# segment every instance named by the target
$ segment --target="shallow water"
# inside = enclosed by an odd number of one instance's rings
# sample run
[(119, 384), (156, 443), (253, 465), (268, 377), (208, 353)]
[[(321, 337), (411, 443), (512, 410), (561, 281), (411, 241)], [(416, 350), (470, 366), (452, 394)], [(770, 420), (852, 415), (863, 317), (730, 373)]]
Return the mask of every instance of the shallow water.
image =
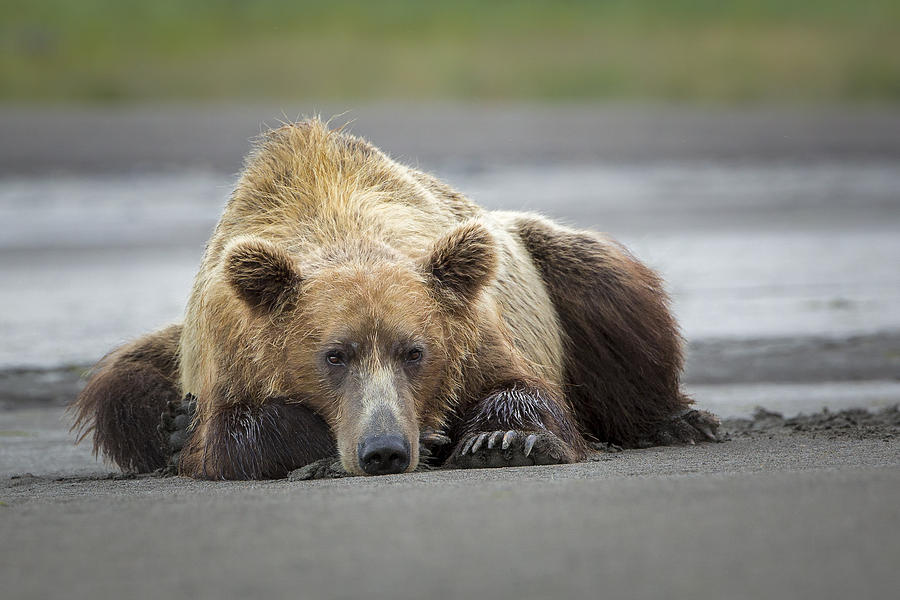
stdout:
[[(543, 168), (501, 167), (476, 170), (446, 170), (438, 174), (488, 208), (538, 211), (574, 225), (610, 232), (665, 276), (672, 292), (675, 310), (689, 339), (783, 336), (847, 336), (900, 329), (900, 172), (891, 161), (855, 163), (714, 163), (704, 162), (590, 166), (566, 165)], [(228, 196), (235, 177), (207, 170), (120, 176), (99, 175), (81, 176), (7, 177), (0, 180), (0, 368), (88, 363), (115, 345), (180, 317), (204, 245)]]

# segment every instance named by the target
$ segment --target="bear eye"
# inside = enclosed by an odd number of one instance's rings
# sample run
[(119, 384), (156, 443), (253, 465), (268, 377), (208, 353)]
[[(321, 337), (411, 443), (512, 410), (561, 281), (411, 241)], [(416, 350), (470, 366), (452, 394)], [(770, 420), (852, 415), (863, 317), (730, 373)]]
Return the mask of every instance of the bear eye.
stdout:
[(336, 350), (332, 350), (327, 353), (325, 357), (328, 364), (334, 366), (340, 366), (345, 364), (345, 355), (340, 351)]
[(416, 363), (420, 361), (423, 355), (423, 351), (418, 348), (414, 348), (409, 350), (406, 357), (406, 363)]

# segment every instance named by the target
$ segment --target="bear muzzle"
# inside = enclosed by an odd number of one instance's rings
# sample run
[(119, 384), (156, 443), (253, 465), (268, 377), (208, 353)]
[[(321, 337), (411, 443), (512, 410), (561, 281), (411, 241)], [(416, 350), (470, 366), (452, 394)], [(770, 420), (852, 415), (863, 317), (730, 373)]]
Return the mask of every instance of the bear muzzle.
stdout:
[(358, 458), (360, 467), (368, 475), (380, 475), (401, 473), (406, 471), (410, 464), (410, 443), (404, 436), (397, 434), (381, 434), (368, 437), (358, 445)]

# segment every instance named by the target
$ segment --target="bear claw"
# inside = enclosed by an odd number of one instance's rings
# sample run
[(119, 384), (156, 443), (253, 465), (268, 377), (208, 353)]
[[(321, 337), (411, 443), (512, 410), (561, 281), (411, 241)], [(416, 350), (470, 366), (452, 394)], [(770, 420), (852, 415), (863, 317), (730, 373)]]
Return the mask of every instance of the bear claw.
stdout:
[[(488, 433), (482, 433), (475, 438), (473, 438), (474, 442), (471, 447), (471, 451), (474, 455), (481, 447), (488, 436)], [(492, 447), (490, 444), (488, 447)]]
[(446, 466), (460, 468), (473, 468), (556, 464), (569, 462), (564, 442), (550, 432), (526, 432), (515, 430), (500, 430), (489, 432), (477, 432), (465, 438), (458, 444), (457, 449), (447, 461)]

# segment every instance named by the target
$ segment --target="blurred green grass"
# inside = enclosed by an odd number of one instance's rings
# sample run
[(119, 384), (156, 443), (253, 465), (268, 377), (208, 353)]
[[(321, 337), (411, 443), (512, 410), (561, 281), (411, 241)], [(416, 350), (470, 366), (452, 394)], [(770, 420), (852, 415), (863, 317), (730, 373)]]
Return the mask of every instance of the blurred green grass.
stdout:
[(96, 0), (0, 0), (0, 101), (88, 101), (355, 99), (603, 100), (607, 99), (720, 102), (897, 102), (900, 98), (900, 2), (893, 0), (833, 1), (777, 0), (678, 0), (581, 2), (577, 1), (412, 2), (403, 0), (363, 1), (212, 0), (143, 2)]

